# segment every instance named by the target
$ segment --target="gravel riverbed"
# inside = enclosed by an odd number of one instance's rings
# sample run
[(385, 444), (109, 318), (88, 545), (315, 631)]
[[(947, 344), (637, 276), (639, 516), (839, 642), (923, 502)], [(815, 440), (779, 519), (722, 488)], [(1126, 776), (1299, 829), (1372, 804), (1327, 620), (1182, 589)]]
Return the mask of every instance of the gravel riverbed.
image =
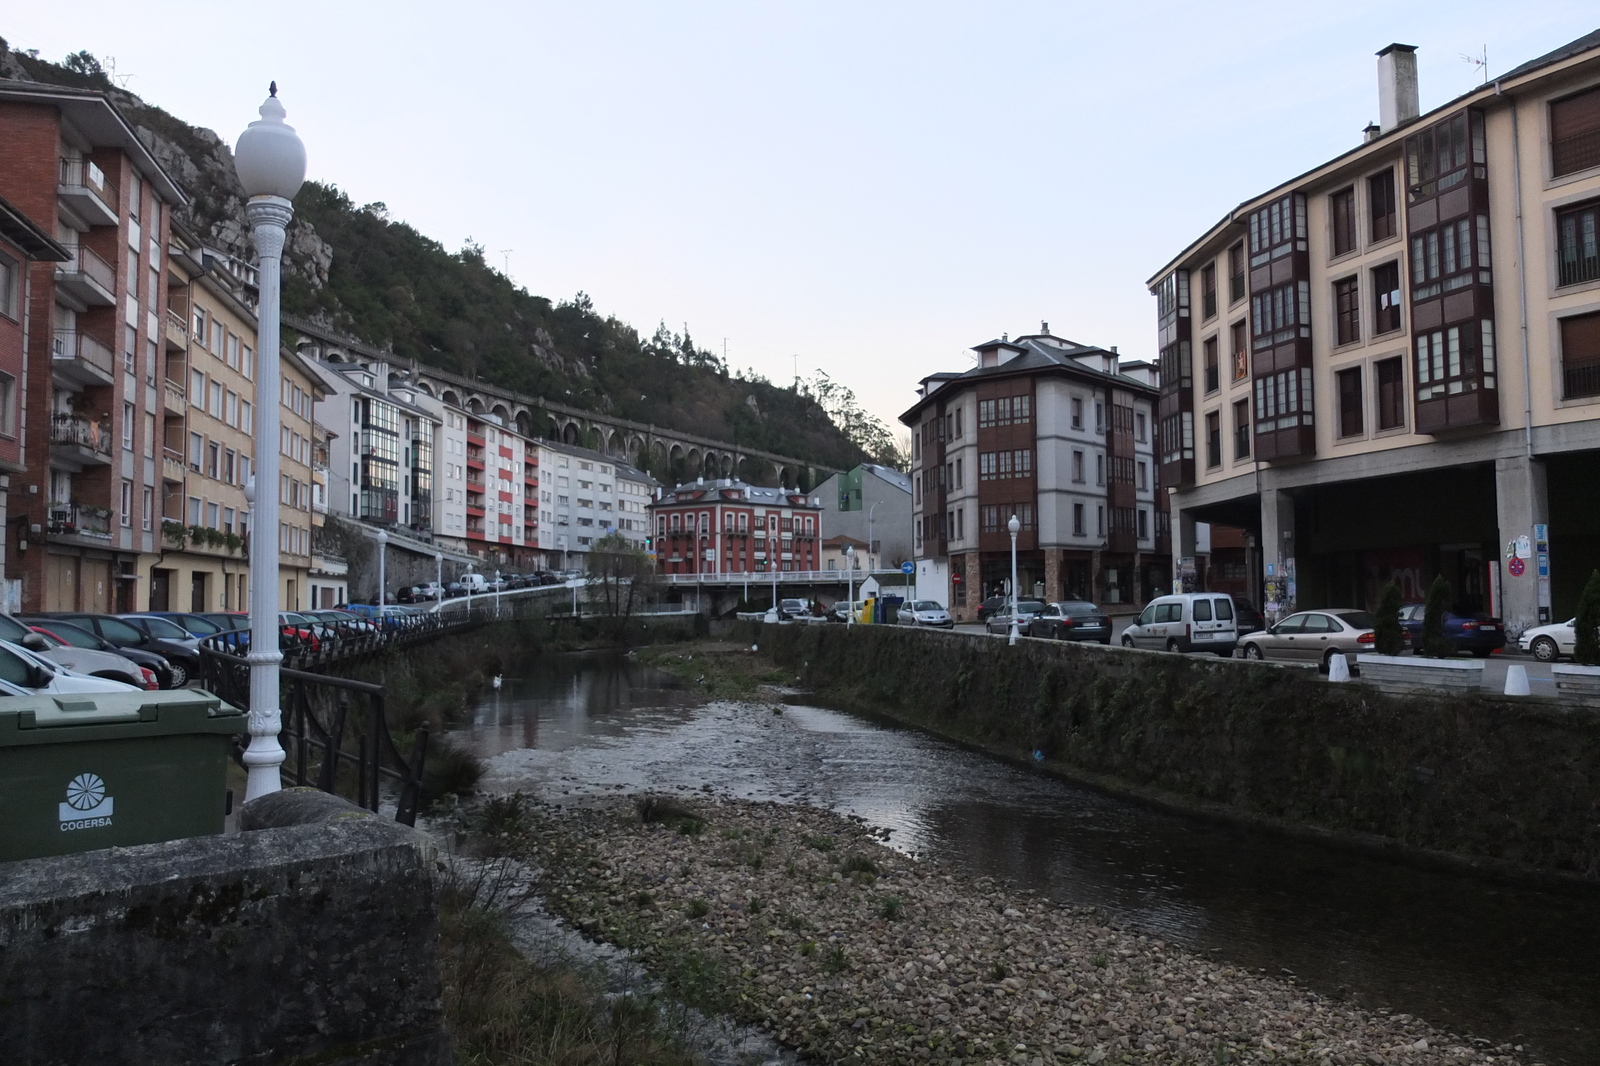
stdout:
[(654, 809), (655, 822), (642, 819), (636, 798), (620, 797), (573, 809), (529, 801), (515, 847), (534, 865), (549, 907), (592, 938), (632, 948), (657, 972), (691, 974), (705, 1004), (765, 1028), (812, 1061), (834, 1063), (1186, 1063), (1284, 1062), (1354, 1064), (1527, 1063), (1519, 1049), (1441, 1032), (1410, 1016), (1350, 1007), (1299, 986), (1292, 976), (1243, 971), (1109, 923), (1092, 909), (1074, 908), (896, 852), (860, 820), (813, 808), (700, 797)]

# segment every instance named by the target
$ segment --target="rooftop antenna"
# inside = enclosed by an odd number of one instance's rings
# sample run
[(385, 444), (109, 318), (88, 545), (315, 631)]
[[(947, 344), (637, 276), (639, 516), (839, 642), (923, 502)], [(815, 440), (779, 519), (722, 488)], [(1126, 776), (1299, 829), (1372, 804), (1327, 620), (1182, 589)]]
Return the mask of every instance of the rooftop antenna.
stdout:
[(794, 387), (797, 394), (800, 390), (800, 380), (798, 372), (798, 353), (793, 354), (794, 368)]
[(509, 279), (509, 256), (515, 249), (502, 249), (501, 252), (503, 260), (503, 274)]
[(1485, 44), (1478, 55), (1460, 53), (1460, 59), (1482, 72), (1482, 84), (1488, 84), (1488, 72), (1487, 49)]
[(115, 56), (106, 56), (106, 72), (110, 80), (114, 82), (119, 88), (126, 88), (128, 83), (135, 75), (130, 74), (118, 74), (117, 69), (117, 62)]

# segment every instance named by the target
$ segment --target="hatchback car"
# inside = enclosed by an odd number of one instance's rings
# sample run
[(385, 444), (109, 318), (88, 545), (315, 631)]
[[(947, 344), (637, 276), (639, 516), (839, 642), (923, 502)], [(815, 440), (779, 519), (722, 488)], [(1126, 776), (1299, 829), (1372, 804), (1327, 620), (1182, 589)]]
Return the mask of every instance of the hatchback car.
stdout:
[(1336, 656), (1342, 653), (1350, 667), (1355, 667), (1357, 655), (1373, 651), (1375, 644), (1374, 630), (1376, 621), (1373, 615), (1363, 610), (1348, 608), (1331, 608), (1292, 614), (1267, 630), (1252, 633), (1240, 638), (1239, 645), (1244, 657), (1255, 660), (1272, 659), (1317, 663), (1321, 669), (1327, 670)]
[(122, 692), (137, 691), (135, 686), (111, 679), (83, 675), (50, 660), (17, 644), (0, 640), (0, 679), (19, 689), (38, 694), (66, 694)]
[(121, 682), (144, 690), (154, 690), (160, 687), (158, 676), (149, 668), (140, 666), (117, 652), (88, 647), (79, 647), (41, 627), (33, 629), (33, 635), (41, 637), (47, 642), (47, 649), (29, 648), (39, 654), (77, 673)]
[(947, 609), (936, 601), (930, 600), (914, 600), (903, 603), (897, 613), (897, 622), (902, 625), (953, 628), (954, 622)]
[(1120, 642), (1126, 647), (1139, 647), (1177, 652), (1208, 651), (1230, 658), (1238, 640), (1233, 602), (1229, 595), (1221, 593), (1189, 593), (1158, 597), (1149, 603), (1136, 621), (1124, 631)]
[[(1446, 610), (1443, 622), (1444, 635), (1458, 654), (1464, 651), (1481, 658), (1487, 657), (1505, 646), (1505, 630), (1502, 621), (1485, 613), (1461, 614)], [(1420, 654), (1423, 648), (1424, 604), (1408, 604), (1400, 609), (1399, 620), (1413, 650)]]
[[(24, 622), (49, 626), (49, 620), (58, 619), (74, 623), (99, 635), (119, 649), (139, 649), (159, 654), (168, 662), (170, 671), (166, 685), (170, 688), (184, 688), (199, 674), (200, 661), (197, 641), (179, 627), (163, 619), (135, 615), (128, 618), (87, 613), (56, 612), (28, 617)], [(137, 623), (140, 617), (145, 619), (145, 625)]]
[(1093, 641), (1103, 644), (1110, 644), (1113, 621), (1094, 604), (1086, 601), (1061, 601), (1048, 604), (1043, 611), (1033, 616), (1029, 623), (1028, 635), (1042, 638), (1075, 641)]
[[(1026, 636), (1032, 618), (1046, 608), (1045, 602), (1038, 600), (1024, 599), (1017, 602), (1018, 631)], [(1009, 634), (1011, 623), (1010, 605), (1008, 601), (998, 610), (990, 614), (985, 622), (986, 631), (991, 634)]]
[(1536, 660), (1547, 663), (1554, 662), (1563, 657), (1571, 657), (1575, 654), (1576, 626), (1574, 617), (1565, 622), (1533, 627), (1523, 632), (1519, 640), (1520, 649), (1533, 655)]
[[(142, 670), (148, 670), (156, 680), (156, 688), (171, 688), (171, 665), (163, 655), (140, 648), (127, 647), (120, 648), (83, 626), (59, 619), (37, 619), (32, 624), (32, 629), (46, 638), (81, 649), (115, 654), (130, 661)], [(11, 639), (6, 630), (0, 626), (0, 638)], [(33, 647), (24, 641), (16, 641), (27, 647)], [(71, 667), (72, 663), (60, 659)], [(13, 620), (0, 618), (3, 622)]]
[(790, 619), (806, 616), (811, 612), (805, 599), (793, 598), (779, 600), (778, 612), (781, 618)]
[(985, 598), (978, 607), (978, 622), (986, 622), (990, 616), (1009, 605), (1009, 596), (996, 594)]

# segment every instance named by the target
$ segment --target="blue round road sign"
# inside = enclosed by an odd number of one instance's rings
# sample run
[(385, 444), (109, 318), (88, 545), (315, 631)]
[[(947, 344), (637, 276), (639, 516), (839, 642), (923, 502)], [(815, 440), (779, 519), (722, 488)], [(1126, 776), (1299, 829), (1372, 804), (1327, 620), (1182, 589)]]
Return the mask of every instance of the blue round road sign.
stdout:
[(908, 575), (914, 573), (915, 567), (914, 563), (910, 561), (906, 561), (901, 564), (901, 572)]

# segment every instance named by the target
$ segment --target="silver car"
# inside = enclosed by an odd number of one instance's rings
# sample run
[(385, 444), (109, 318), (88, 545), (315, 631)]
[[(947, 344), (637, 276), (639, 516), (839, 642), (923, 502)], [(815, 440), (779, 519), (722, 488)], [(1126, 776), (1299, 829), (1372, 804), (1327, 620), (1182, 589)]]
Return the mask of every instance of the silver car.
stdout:
[(1268, 629), (1248, 634), (1239, 640), (1240, 649), (1247, 659), (1273, 659), (1318, 663), (1321, 669), (1327, 670), (1336, 654), (1344, 653), (1348, 666), (1355, 667), (1357, 654), (1375, 651), (1375, 618), (1368, 611), (1346, 608), (1330, 608), (1293, 614)]
[[(1024, 599), (1017, 602), (1017, 615), (1019, 635), (1026, 635), (1032, 618), (1046, 609), (1046, 603), (1038, 600)], [(986, 631), (991, 634), (1009, 634), (1011, 622), (1010, 604), (1008, 602), (988, 617), (985, 623)]]
[(897, 620), (900, 625), (927, 626), (953, 628), (954, 621), (944, 606), (931, 599), (904, 602), (897, 613)]

